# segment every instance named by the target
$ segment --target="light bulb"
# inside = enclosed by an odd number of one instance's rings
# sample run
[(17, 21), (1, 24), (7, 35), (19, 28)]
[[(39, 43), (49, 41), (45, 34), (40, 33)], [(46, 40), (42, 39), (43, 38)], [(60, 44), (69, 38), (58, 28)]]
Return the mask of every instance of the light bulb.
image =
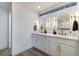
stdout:
[(39, 8), (40, 8), (40, 6), (36, 7)]

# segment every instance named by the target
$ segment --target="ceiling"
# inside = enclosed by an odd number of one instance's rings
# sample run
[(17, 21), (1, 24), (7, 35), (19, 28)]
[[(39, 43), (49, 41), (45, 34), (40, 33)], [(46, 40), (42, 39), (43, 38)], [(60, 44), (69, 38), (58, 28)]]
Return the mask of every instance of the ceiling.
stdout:
[[(59, 5), (65, 3), (63, 2), (16, 2), (16, 5), (18, 3), (26, 8), (28, 8), (34, 11), (38, 12), (49, 9), (52, 7), (53, 8)], [(0, 2), (0, 9), (1, 7), (4, 8), (11, 9), (12, 5), (11, 6), (11, 2)], [(40, 8), (37, 7), (40, 6)]]
[[(62, 2), (25, 2), (20, 4), (24, 5), (26, 7), (38, 12), (41, 11), (45, 10), (49, 8), (59, 6), (57, 5), (64, 3)], [(40, 8), (37, 7), (40, 6)]]

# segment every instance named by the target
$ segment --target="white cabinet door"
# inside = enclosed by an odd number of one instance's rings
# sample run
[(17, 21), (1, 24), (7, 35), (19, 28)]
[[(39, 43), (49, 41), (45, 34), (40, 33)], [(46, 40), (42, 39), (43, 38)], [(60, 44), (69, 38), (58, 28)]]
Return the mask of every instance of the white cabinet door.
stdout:
[(39, 35), (38, 40), (38, 44), (37, 42), (38, 46), (38, 49), (42, 51), (44, 47), (43, 45), (44, 41), (43, 43), (44, 37), (45, 36)]
[(49, 43), (48, 48), (48, 52), (49, 50), (48, 54), (52, 56), (57, 56), (58, 54), (58, 43), (52, 40), (55, 40), (57, 38), (52, 38), (51, 40), (49, 36), (48, 39), (49, 37), (49, 41), (48, 45)]
[(33, 34), (32, 36), (34, 47), (37, 48), (42, 51), (46, 53), (48, 53), (48, 39), (46, 39), (46, 36), (40, 35), (35, 35)]
[(37, 47), (37, 35), (32, 34), (34, 35), (32, 35), (33, 46), (36, 47)]
[(68, 45), (61, 44), (61, 48), (60, 46), (61, 50), (60, 55), (63, 56), (77, 56), (77, 52), (76, 47), (66, 46)]
[(41, 41), (41, 50), (46, 53), (48, 53), (48, 40), (45, 35), (44, 37), (43, 35), (43, 39)]
[(42, 47), (41, 43), (43, 39), (43, 37), (39, 35), (34, 34), (32, 35), (33, 43), (34, 47), (40, 49), (41, 49), (41, 45)]

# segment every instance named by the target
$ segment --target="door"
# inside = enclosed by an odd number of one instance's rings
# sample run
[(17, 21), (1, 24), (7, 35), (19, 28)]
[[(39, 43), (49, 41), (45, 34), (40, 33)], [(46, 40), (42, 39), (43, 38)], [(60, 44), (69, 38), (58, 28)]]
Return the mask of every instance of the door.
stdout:
[(48, 42), (49, 38), (48, 40), (46, 36), (42, 36), (41, 43), (40, 41), (41, 49), (42, 51), (48, 54)]
[(58, 54), (58, 45), (60, 45), (56, 42), (52, 40), (55, 40), (57, 38), (52, 38), (51, 40), (49, 36), (48, 39), (49, 37), (48, 46), (48, 52), (49, 50), (48, 54), (52, 56), (57, 56)]
[(9, 42), (9, 17), (7, 12), (5, 11), (3, 10), (5, 9), (0, 9), (0, 50), (8, 48)]
[(75, 51), (77, 51), (76, 48), (77, 47), (72, 47), (67, 45), (61, 44), (61, 48), (60, 46), (61, 50), (60, 55), (63, 56), (77, 56), (77, 52)]
[(33, 35), (33, 41), (34, 47), (35, 47), (40, 50), (46, 53), (48, 53), (48, 39), (46, 39), (46, 36), (33, 34), (32, 37)]
[(33, 34), (32, 36), (33, 40), (33, 44), (35, 48), (42, 50), (42, 45), (43, 47), (42, 43), (43, 45), (43, 38), (45, 38), (41, 35)]
[(32, 34), (32, 36), (33, 46), (36, 48), (38, 48), (37, 39), (38, 41), (38, 35)]
[[(7, 2), (6, 3), (1, 2), (0, 4), (1, 4), (1, 7), (0, 7), (0, 56), (8, 56), (12, 54), (9, 52), (11, 49), (10, 48), (11, 48), (11, 36), (10, 36), (11, 34), (10, 33), (12, 33), (10, 32), (9, 34), (9, 31), (11, 27), (11, 24), (9, 24), (10, 22), (9, 21), (11, 20), (11, 17), (10, 16), (11, 16), (11, 14), (9, 15), (10, 11), (12, 10), (10, 9), (11, 7), (10, 8), (7, 8), (6, 6), (11, 6), (11, 3), (7, 3)], [(10, 39), (10, 42), (9, 39)], [(5, 6), (5, 7), (4, 7)], [(10, 37), (10, 38), (9, 37)], [(10, 53), (10, 54), (9, 53)]]
[(0, 11), (0, 56), (5, 56), (9, 55), (9, 49), (8, 51), (9, 45), (9, 14), (7, 10), (5, 9), (0, 7), (1, 8)]

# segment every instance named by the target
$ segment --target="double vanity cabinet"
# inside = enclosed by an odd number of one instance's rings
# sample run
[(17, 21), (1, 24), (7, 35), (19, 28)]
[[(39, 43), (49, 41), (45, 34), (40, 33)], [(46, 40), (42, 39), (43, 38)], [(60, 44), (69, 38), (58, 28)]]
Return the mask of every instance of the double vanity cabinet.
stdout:
[(34, 45), (34, 47), (46, 53), (51, 56), (78, 56), (79, 54), (79, 43), (78, 38), (71, 37), (59, 36), (51, 34), (37, 33), (32, 33), (32, 37)]
[[(46, 14), (45, 12), (45, 15), (41, 15), (39, 20), (38, 21), (37, 26), (37, 30), (34, 30), (34, 33), (32, 33), (32, 37), (34, 45), (34, 47), (48, 54), (48, 55), (55, 56), (79, 56), (79, 40), (78, 38), (79, 34), (78, 36), (79, 31), (78, 26), (79, 28), (79, 20), (78, 20), (79, 18), (76, 18), (79, 16), (75, 14), (77, 14), (77, 4), (75, 3), (76, 4), (72, 3), (72, 5), (70, 2), (69, 5), (68, 4), (65, 5), (63, 5), (64, 7), (64, 9), (62, 9), (63, 7), (61, 7), (63, 6), (57, 7), (58, 8), (54, 9), (55, 10), (57, 11), (55, 12), (56, 11), (49, 13), (48, 14), (48, 10)], [(68, 6), (70, 5), (70, 7), (69, 7), (66, 6), (68, 5)], [(60, 10), (57, 10), (56, 9), (59, 8), (58, 9)], [(49, 12), (51, 11), (50, 9)], [(35, 27), (36, 29), (36, 26)], [(40, 33), (37, 33), (38, 32)], [(44, 34), (45, 33), (47, 34)]]

